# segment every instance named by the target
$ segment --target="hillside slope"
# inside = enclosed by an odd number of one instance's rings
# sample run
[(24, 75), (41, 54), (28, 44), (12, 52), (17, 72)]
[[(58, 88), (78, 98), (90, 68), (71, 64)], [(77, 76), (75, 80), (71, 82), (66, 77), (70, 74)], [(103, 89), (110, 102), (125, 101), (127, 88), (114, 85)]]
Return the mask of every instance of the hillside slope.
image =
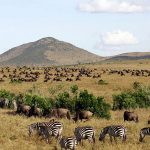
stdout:
[(111, 57), (105, 60), (133, 60), (146, 59), (150, 59), (150, 52), (132, 52), (130, 53), (125, 53)]
[(0, 56), (0, 64), (3, 65), (69, 65), (82, 63), (95, 62), (99, 61), (103, 58), (87, 51), (79, 48), (73, 45), (72, 44), (57, 40), (51, 37), (47, 37), (34, 42), (28, 43), (11, 49), (1, 55)]

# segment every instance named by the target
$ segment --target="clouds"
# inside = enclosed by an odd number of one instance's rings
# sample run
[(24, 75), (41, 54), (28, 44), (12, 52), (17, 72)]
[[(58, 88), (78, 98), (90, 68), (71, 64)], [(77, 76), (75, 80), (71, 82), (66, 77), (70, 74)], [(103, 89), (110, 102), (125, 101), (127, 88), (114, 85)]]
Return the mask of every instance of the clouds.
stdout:
[(79, 10), (87, 12), (96, 13), (138, 13), (143, 12), (149, 10), (149, 8), (145, 5), (141, 3), (137, 3), (133, 1), (132, 3), (127, 0), (89, 0), (88, 2), (84, 3), (80, 3), (78, 7), (79, 9)]
[(122, 45), (129, 45), (138, 44), (138, 41), (136, 37), (131, 33), (127, 31), (115, 30), (117, 31), (108, 32), (102, 36), (102, 41), (104, 45), (118, 46), (119, 44), (119, 46)]

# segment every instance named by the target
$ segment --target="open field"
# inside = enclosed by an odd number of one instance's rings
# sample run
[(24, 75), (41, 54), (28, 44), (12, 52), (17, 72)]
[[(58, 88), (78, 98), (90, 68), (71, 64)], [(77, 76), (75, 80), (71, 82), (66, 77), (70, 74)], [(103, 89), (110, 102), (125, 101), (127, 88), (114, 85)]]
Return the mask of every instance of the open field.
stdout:
[[(144, 127), (148, 126), (147, 123), (147, 119), (150, 114), (150, 109), (136, 109), (135, 111), (139, 116), (139, 123), (129, 122), (124, 123), (123, 118), (123, 111), (111, 111), (111, 119), (109, 120), (93, 118), (92, 120), (82, 123), (80, 122), (76, 124), (71, 121), (65, 120), (64, 119), (60, 120), (64, 124), (64, 128), (63, 135), (73, 135), (74, 127), (81, 125), (91, 125), (95, 128), (96, 132), (96, 143), (94, 147), (85, 140), (83, 147), (77, 146), (77, 149), (82, 150), (93, 150), (120, 150), (122, 149), (127, 150), (131, 149), (132, 150), (150, 150), (150, 138), (146, 137), (144, 143), (138, 143), (139, 135), (139, 130)], [(36, 94), (38, 94), (49, 97), (54, 95), (48, 92), (53, 88), (57, 90), (55, 91), (58, 93), (69, 89), (72, 84), (77, 84), (80, 90), (86, 89), (90, 92), (97, 96), (104, 96), (105, 100), (111, 104), (112, 104), (112, 95), (132, 88), (134, 82), (136, 81), (141, 83), (146, 86), (150, 85), (150, 76), (132, 76), (128, 74), (124, 76), (121, 76), (117, 74), (113, 74), (109, 75), (108, 73), (102, 74), (100, 78), (89, 78), (82, 76), (80, 81), (75, 81), (69, 82), (64, 80), (59, 82), (53, 81), (43, 82), (44, 78), (43, 70), (39, 70), (41, 74), (37, 82), (31, 82), (11, 83), (8, 77), (4, 82), (0, 82), (0, 89), (5, 89), (9, 91), (13, 92), (17, 94), (27, 92), (31, 90)], [(28, 125), (34, 122), (41, 121), (45, 121), (45, 118), (33, 118), (35, 117), (28, 118), (24, 116), (13, 115), (12, 110), (6, 110), (0, 109), (0, 150), (31, 150), (29, 149), (38, 150), (44, 150), (48, 149), (53, 150), (56, 144), (54, 139), (50, 145), (49, 145), (43, 140), (38, 139), (36, 136), (29, 138), (28, 133)], [(117, 146), (115, 143), (111, 144), (107, 136), (105, 143), (98, 141), (98, 136), (102, 128), (111, 124), (120, 124), (124, 125), (127, 129), (127, 140), (124, 144), (118, 139)], [(95, 74), (99, 73), (103, 69), (109, 69), (121, 70), (125, 69), (142, 70), (150, 70), (150, 61), (139, 61), (133, 62), (108, 63), (84, 65), (84, 67), (92, 69), (96, 68)], [(103, 85), (97, 83), (101, 79), (105, 81), (109, 84)], [(11, 68), (11, 71), (15, 68)], [(50, 119), (46, 119), (47, 122)], [(59, 87), (59, 89), (56, 88)]]

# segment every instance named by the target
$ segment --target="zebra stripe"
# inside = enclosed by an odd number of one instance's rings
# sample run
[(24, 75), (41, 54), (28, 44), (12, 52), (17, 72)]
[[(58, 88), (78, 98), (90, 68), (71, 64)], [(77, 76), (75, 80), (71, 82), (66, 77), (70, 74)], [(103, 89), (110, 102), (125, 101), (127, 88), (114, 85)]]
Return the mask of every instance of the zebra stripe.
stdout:
[(75, 137), (62, 137), (59, 143), (61, 147), (61, 149), (64, 148), (64, 149), (75, 150), (77, 143), (77, 141)]
[(45, 138), (48, 143), (49, 141), (49, 137), (52, 136), (56, 137), (58, 140), (58, 138), (61, 134), (63, 129), (63, 124), (60, 122), (54, 121), (56, 122), (40, 122), (34, 123), (29, 126), (29, 136), (30, 136), (32, 135), (34, 131), (36, 131)]
[(140, 136), (139, 141), (142, 142), (145, 136), (148, 135), (150, 136), (150, 127), (145, 127), (147, 128), (142, 128), (140, 131)]
[[(90, 143), (91, 142), (95, 143), (95, 132), (93, 127), (89, 126), (85, 126), (83, 127), (79, 127), (75, 128), (75, 129), (74, 133), (77, 140), (78, 141), (76, 142), (81, 144), (81, 141), (84, 139), (88, 139)], [(83, 143), (82, 144), (83, 146)]]
[(105, 139), (106, 134), (109, 134), (110, 138), (111, 143), (112, 142), (112, 138), (113, 136), (115, 141), (116, 141), (116, 137), (121, 137), (123, 142), (124, 141), (126, 140), (126, 130), (124, 126), (120, 125), (110, 125), (112, 126), (108, 126), (102, 129), (101, 134), (100, 132), (99, 140), (102, 141)]

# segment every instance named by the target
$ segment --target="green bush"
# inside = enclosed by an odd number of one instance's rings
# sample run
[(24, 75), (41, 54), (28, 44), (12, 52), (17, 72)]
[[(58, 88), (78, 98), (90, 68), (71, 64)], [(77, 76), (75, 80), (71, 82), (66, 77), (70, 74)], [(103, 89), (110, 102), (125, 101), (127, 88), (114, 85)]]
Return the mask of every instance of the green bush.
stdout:
[(132, 93), (126, 92), (122, 92), (122, 93), (118, 95), (114, 95), (113, 98), (113, 110), (115, 110), (120, 109), (118, 110), (125, 109), (135, 108), (139, 105), (136, 104), (136, 100), (135, 99), (132, 95)]
[[(82, 91), (80, 91), (78, 95), (76, 94), (72, 96), (67, 92), (60, 93), (56, 98), (54, 106), (57, 108), (66, 108), (73, 112), (81, 110), (88, 110), (94, 113), (94, 115), (98, 117), (105, 118), (109, 119), (110, 117), (110, 109), (111, 109), (110, 105), (106, 103), (103, 97), (99, 97), (97, 98), (92, 94), (88, 93), (88, 91), (86, 90)], [(76, 91), (71, 93), (78, 93), (77, 90), (73, 90)]]
[(101, 79), (98, 81), (99, 86), (100, 85), (106, 85), (109, 84), (105, 81)]
[(122, 92), (121, 94), (115, 95), (113, 97), (113, 110), (122, 109), (137, 108), (137, 107), (140, 108), (145, 108), (150, 107), (150, 89), (149, 87), (145, 87), (139, 86), (140, 85), (136, 83), (136, 84), (135, 88), (136, 87), (133, 91), (127, 92)]
[(59, 94), (56, 96), (55, 104), (54, 104), (56, 108), (66, 108), (70, 110), (72, 112), (74, 112), (75, 108), (75, 101), (71, 98), (69, 93), (68, 92), (64, 92)]
[(35, 105), (35, 104), (44, 111), (45, 109), (49, 109), (50, 110), (52, 108), (53, 102), (51, 99), (49, 99), (36, 95), (26, 94), (24, 97), (24, 103), (31, 106)]
[(76, 111), (81, 110), (88, 110), (94, 113), (95, 115), (95, 116), (103, 118), (105, 118), (109, 119), (110, 117), (110, 108), (111, 108), (109, 104), (105, 102), (104, 98), (102, 97), (100, 97), (96, 98), (93, 94), (89, 94), (87, 90), (83, 90), (85, 91), (81, 91), (79, 94), (79, 96), (77, 100), (75, 105)]
[(15, 94), (5, 90), (0, 90), (0, 97), (3, 98), (7, 98), (9, 101), (9, 103), (8, 107), (11, 108), (12, 106), (12, 101), (15, 96)]

